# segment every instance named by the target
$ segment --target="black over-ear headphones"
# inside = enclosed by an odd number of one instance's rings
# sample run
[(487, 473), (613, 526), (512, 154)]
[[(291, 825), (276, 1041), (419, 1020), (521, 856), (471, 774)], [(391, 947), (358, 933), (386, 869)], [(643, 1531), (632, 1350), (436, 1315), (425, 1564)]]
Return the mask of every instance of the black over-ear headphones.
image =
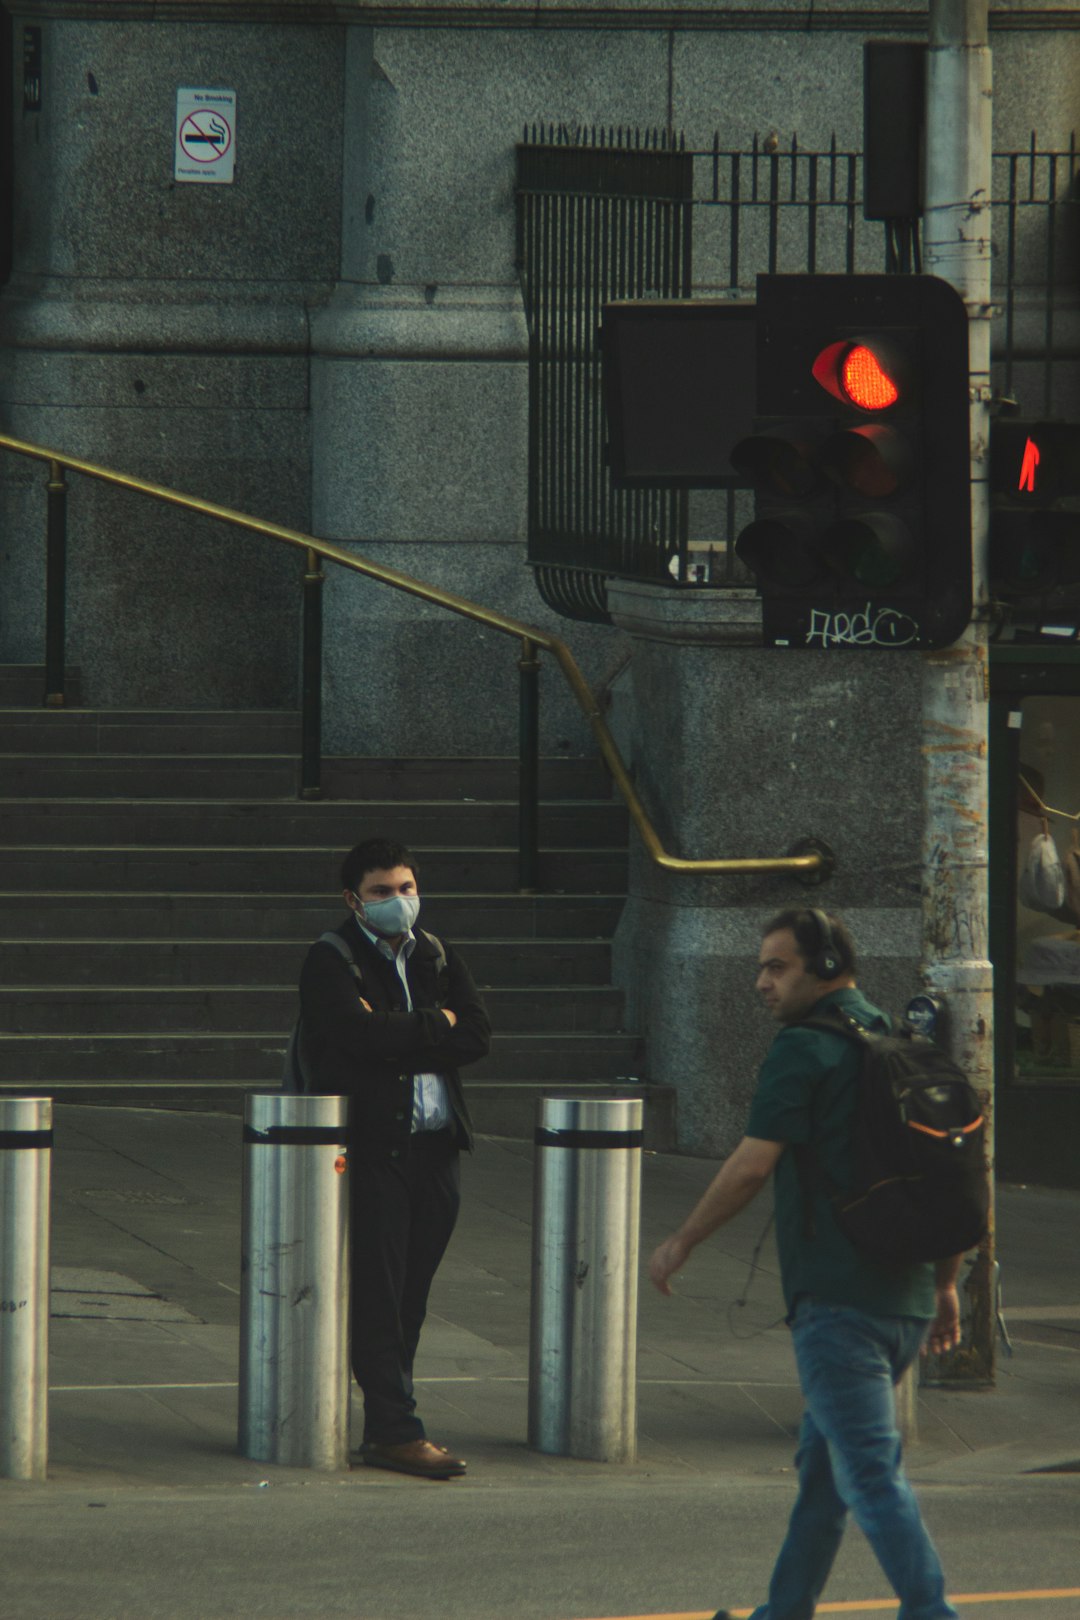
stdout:
[(829, 980), (834, 978), (839, 974), (841, 967), (840, 952), (829, 919), (823, 911), (811, 908), (808, 913), (817, 927), (819, 938), (814, 954), (807, 960), (810, 971), (819, 978)]

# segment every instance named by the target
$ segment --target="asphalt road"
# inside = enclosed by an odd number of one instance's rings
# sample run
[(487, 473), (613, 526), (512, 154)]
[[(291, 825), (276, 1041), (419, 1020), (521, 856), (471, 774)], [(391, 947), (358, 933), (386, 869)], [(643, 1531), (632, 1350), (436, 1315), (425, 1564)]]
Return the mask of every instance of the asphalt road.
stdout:
[[(792, 1494), (789, 1479), (621, 1480), (576, 1479), (569, 1464), (560, 1479), (512, 1484), (502, 1478), (420, 1486), (393, 1479), (293, 1480), (215, 1489), (113, 1489), (43, 1498), (37, 1489), (5, 1494), (3, 1509), (4, 1568), (0, 1612), (14, 1620), (295, 1620), (590, 1620), (649, 1615), (709, 1616), (721, 1602), (737, 1610), (760, 1598)], [(1072, 1597), (963, 1605), (962, 1613), (997, 1620), (1074, 1620), (1080, 1613), (1080, 1485), (1076, 1476), (1042, 1476), (977, 1483), (941, 1480), (920, 1489), (926, 1516), (945, 1558), (952, 1591), (992, 1593), (1072, 1587)], [(826, 1595), (831, 1603), (877, 1600), (874, 1608), (846, 1612), (879, 1613), (889, 1590), (860, 1535), (849, 1534)]]
[[(364, 1469), (325, 1475), (252, 1462), (236, 1452), (240, 1145), (236, 1119), (134, 1110), (60, 1108), (54, 1156), (49, 1480), (39, 1485), (0, 1480), (0, 1620), (338, 1620), (626, 1620), (643, 1616), (706, 1620), (721, 1603), (739, 1615), (761, 1599), (793, 1494), (792, 1453), (801, 1404), (768, 1243), (740, 1308), (767, 1211), (753, 1206), (695, 1255), (671, 1301), (643, 1286), (638, 1315), (638, 1461), (615, 1466), (540, 1455), (526, 1448), (532, 1153), (529, 1143), (486, 1140), (466, 1167), (463, 1219), (437, 1280), (418, 1364), (420, 1402), (431, 1433), (468, 1457), (468, 1478), (435, 1484)], [(994, 1391), (922, 1390), (910, 1467), (955, 1594), (984, 1594), (959, 1608), (965, 1620), (1080, 1620), (1080, 1194), (1004, 1187), (999, 1198), (999, 1235), (1014, 1356), (1002, 1356)], [(643, 1163), (642, 1258), (693, 1202), (715, 1168), (707, 1162), (654, 1156)], [(896, 1615), (885, 1581), (857, 1530), (850, 1531), (819, 1613)]]

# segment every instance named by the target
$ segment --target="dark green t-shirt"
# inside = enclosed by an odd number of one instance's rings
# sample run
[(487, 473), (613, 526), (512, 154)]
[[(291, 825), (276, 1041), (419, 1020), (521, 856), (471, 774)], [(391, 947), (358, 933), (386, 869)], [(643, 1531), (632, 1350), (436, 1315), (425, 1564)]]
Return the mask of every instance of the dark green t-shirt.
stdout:
[[(748, 1136), (788, 1144), (775, 1169), (776, 1228), (783, 1291), (790, 1314), (799, 1295), (810, 1295), (827, 1303), (851, 1305), (874, 1314), (932, 1318), (935, 1310), (934, 1269), (927, 1263), (891, 1269), (861, 1256), (836, 1225), (826, 1193), (814, 1192), (813, 1236), (808, 1236), (803, 1193), (791, 1144), (813, 1143), (829, 1180), (843, 1189), (852, 1182), (850, 1138), (861, 1059), (859, 1048), (847, 1037), (794, 1024), (780, 1029), (763, 1063), (746, 1128)], [(816, 1004), (815, 1013), (835, 1004), (867, 1027), (887, 1031), (888, 1019), (855, 988), (835, 992)]]

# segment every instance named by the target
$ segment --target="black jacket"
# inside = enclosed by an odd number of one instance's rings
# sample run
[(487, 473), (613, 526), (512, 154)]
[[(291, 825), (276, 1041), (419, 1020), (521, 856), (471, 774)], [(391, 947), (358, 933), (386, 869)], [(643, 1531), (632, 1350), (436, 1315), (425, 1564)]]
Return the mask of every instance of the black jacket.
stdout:
[[(380, 954), (351, 915), (336, 931), (347, 943), (363, 977), (361, 989), (346, 961), (331, 945), (316, 942), (309, 951), (300, 978), (302, 1035), (318, 1093), (350, 1096), (351, 1145), (361, 1156), (398, 1157), (409, 1151), (414, 1074), (437, 1071), (447, 1082), (459, 1145), (472, 1148), (473, 1131), (457, 1068), (486, 1056), (490, 1045), (490, 1020), (463, 958), (447, 945), (445, 968), (436, 973), (437, 951), (420, 929), (415, 930), (415, 946), (406, 969), (414, 1010), (409, 1013), (395, 965)], [(458, 1016), (454, 1028), (438, 1009), (445, 1004)], [(361, 998), (371, 1005), (370, 1013), (361, 1004)]]

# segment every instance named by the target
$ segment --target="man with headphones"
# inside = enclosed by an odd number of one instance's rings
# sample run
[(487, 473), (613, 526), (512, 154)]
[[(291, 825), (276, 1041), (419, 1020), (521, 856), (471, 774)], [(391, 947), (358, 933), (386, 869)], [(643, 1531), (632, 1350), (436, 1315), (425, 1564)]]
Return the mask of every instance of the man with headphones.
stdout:
[(811, 1620), (834, 1561), (849, 1512), (854, 1516), (900, 1600), (902, 1620), (959, 1620), (946, 1595), (941, 1565), (902, 1467), (893, 1387), (926, 1343), (937, 1354), (959, 1343), (959, 1305), (955, 1286), (961, 1258), (888, 1269), (860, 1254), (837, 1227), (823, 1185), (804, 1191), (795, 1155), (802, 1143), (811, 1146), (826, 1175), (818, 1181), (842, 1187), (851, 1182), (852, 1130), (861, 1057), (855, 1044), (839, 1032), (806, 1027), (801, 1020), (834, 1004), (869, 1030), (887, 1031), (889, 1021), (856, 987), (854, 946), (843, 923), (821, 911), (792, 908), (772, 918), (763, 931), (756, 987), (779, 1028), (760, 1071), (745, 1135), (680, 1229), (657, 1248), (650, 1263), (650, 1279), (664, 1295), (694, 1248), (734, 1216), (774, 1177), (777, 1243), (785, 1302), (806, 1407), (796, 1457), (799, 1491), (765, 1602), (754, 1610), (750, 1620)]

